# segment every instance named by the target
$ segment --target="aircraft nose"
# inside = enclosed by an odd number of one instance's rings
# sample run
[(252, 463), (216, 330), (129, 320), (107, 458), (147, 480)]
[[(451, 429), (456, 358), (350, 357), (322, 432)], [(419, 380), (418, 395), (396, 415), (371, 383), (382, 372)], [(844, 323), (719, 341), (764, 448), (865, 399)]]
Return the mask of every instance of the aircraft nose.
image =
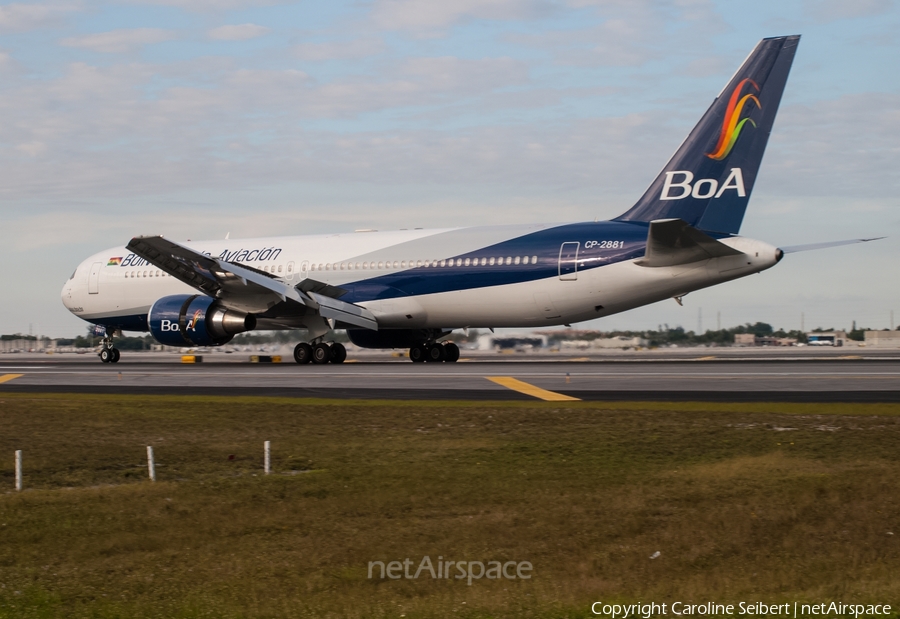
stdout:
[(776, 249), (775, 256), (776, 263), (780, 262), (781, 260), (784, 256), (784, 252), (780, 249)]
[(62, 302), (65, 307), (71, 311), (75, 304), (73, 297), (75, 292), (74, 287), (75, 275), (78, 269), (76, 268), (72, 275), (64, 284), (60, 293)]

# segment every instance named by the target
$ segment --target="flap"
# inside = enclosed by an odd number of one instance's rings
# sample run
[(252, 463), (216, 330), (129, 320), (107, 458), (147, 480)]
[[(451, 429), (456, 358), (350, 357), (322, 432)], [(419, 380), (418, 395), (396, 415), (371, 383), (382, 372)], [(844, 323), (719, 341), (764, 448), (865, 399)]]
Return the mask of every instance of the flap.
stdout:
[(665, 219), (652, 221), (649, 226), (645, 257), (637, 260), (636, 264), (648, 267), (660, 267), (681, 265), (723, 256), (739, 255), (743, 253), (720, 242), (701, 231), (692, 227), (682, 219)]

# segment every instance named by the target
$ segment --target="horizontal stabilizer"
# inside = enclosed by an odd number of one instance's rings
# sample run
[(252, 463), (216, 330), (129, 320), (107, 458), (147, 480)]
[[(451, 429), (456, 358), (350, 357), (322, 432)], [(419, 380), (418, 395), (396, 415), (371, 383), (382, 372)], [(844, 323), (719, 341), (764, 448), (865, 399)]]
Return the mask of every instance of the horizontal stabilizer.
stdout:
[(784, 254), (800, 252), (827, 248), (873, 241), (882, 239), (887, 237), (874, 237), (876, 238), (856, 239), (811, 244), (781, 247), (780, 249)]
[(723, 256), (739, 255), (743, 253), (720, 242), (690, 225), (682, 219), (664, 219), (650, 222), (645, 256), (635, 262), (639, 265), (649, 267), (662, 267), (686, 264)]

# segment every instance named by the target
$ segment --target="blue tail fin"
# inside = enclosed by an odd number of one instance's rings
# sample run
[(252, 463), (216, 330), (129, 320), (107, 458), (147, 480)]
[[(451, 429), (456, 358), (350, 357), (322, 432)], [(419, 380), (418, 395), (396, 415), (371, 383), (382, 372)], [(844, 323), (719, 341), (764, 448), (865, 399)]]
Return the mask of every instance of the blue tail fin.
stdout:
[(680, 218), (692, 226), (710, 232), (737, 233), (740, 228), (800, 37), (796, 36), (762, 39), (639, 201), (616, 220), (647, 222), (659, 219)]

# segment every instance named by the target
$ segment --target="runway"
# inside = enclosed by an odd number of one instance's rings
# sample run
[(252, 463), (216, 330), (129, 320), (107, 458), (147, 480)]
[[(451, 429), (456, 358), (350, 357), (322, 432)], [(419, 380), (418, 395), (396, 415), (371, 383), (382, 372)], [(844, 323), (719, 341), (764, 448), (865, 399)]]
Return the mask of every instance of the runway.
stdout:
[(285, 356), (285, 363), (249, 363), (251, 353), (207, 355), (202, 363), (182, 364), (180, 355), (165, 353), (130, 353), (115, 365), (100, 364), (95, 355), (61, 355), (19, 354), (0, 357), (0, 392), (161, 394), (180, 395), (251, 395), (297, 397), (427, 400), (527, 400), (786, 401), (900, 402), (900, 352), (817, 351), (765, 352), (729, 349), (715, 350), (672, 350), (649, 354), (630, 353), (530, 355), (465, 354), (458, 364), (419, 364), (385, 353), (365, 353), (343, 365), (295, 365)]

